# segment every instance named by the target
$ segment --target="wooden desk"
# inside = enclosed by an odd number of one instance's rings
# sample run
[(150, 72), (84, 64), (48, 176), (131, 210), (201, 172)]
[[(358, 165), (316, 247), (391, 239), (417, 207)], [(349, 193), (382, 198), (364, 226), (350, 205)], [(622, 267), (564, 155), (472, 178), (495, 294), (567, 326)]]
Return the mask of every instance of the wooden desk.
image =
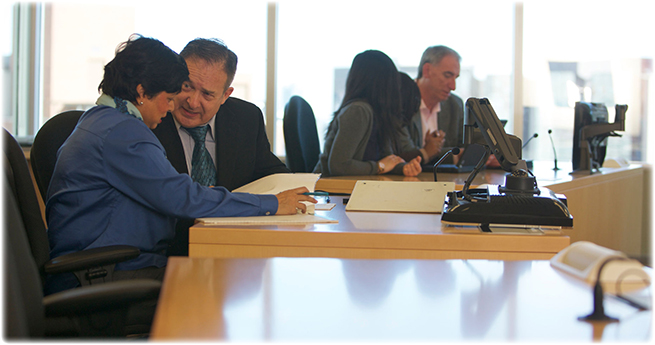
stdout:
[[(638, 257), (649, 256), (651, 252), (650, 241), (651, 221), (647, 210), (651, 209), (650, 183), (651, 167), (640, 164), (633, 164), (625, 168), (601, 168), (601, 172), (593, 174), (583, 173), (570, 174), (571, 163), (560, 163), (560, 171), (553, 171), (553, 162), (534, 162), (534, 173), (540, 186), (544, 186), (557, 193), (561, 193), (567, 196), (569, 209), (574, 217), (574, 227), (563, 232), (571, 238), (571, 242), (585, 240)], [(433, 181), (433, 173), (423, 173), (418, 176), (410, 178), (396, 175), (348, 176), (321, 178), (316, 185), (316, 190), (322, 190), (334, 193), (350, 194), (357, 180), (427, 181)], [(505, 171), (495, 169), (488, 169), (481, 172), (473, 181), (473, 185), (488, 184), (504, 184)], [(439, 181), (452, 181), (456, 183), (456, 188), (461, 189), (469, 174), (445, 174), (438, 174)]]
[(562, 235), (526, 235), (443, 233), (440, 214), (423, 214), (368, 212), (346, 212), (341, 197), (331, 197), (336, 206), (332, 211), (316, 211), (317, 215), (339, 220), (339, 224), (316, 224), (293, 226), (262, 225), (254, 226), (211, 226), (196, 224), (189, 230), (189, 255), (195, 257), (230, 257), (234, 258), (289, 257), (379, 258), (408, 259), (484, 259), (525, 260), (548, 259), (570, 244), (569, 236)]
[(652, 311), (640, 312), (610, 296), (606, 297), (604, 305), (607, 315), (619, 318), (621, 322), (604, 325), (578, 321), (577, 317), (587, 315), (592, 309), (592, 287), (552, 268), (547, 261), (418, 260), (357, 260), (317, 258), (225, 259), (171, 257), (169, 261), (150, 338), (155, 341), (187, 340), (255, 342), (451, 342), (589, 342), (593, 340), (642, 342), (652, 340)]

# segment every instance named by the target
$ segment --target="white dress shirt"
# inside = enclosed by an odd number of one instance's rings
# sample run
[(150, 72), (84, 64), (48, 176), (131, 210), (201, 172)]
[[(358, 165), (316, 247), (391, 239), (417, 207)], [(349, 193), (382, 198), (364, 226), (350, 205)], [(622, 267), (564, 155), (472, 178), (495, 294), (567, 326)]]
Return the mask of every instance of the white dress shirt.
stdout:
[(420, 111), (421, 115), (422, 127), (423, 146), (425, 146), (427, 137), (425, 135), (428, 130), (432, 133), (438, 129), (438, 118), (437, 114), (439, 113), (440, 109), (440, 102), (432, 109), (428, 109), (422, 98), (421, 100)]

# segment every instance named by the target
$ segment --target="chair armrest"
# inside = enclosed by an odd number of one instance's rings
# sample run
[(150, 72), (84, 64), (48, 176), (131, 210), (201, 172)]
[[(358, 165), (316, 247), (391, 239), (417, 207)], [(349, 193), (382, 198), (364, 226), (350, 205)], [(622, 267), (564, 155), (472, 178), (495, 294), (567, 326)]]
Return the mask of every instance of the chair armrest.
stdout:
[(83, 270), (89, 268), (113, 264), (129, 260), (140, 256), (140, 250), (136, 247), (125, 245), (114, 245), (110, 246), (89, 249), (60, 256), (52, 259), (44, 265), (45, 272), (49, 274), (55, 274)]
[(133, 280), (127, 280), (111, 282), (103, 284), (87, 286), (74, 289), (67, 290), (44, 297), (43, 301), (45, 309), (46, 317), (52, 317), (78, 315), (97, 313), (103, 311), (117, 309), (129, 304), (158, 298), (161, 287), (161, 282), (150, 279), (135, 279)]

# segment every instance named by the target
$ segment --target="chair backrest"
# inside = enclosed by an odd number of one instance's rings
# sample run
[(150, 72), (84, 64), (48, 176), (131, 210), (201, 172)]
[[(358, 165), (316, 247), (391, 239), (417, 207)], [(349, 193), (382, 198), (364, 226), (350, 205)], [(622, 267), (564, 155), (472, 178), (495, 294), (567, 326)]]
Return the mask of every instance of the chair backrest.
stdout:
[(47, 191), (54, 169), (57, 151), (73, 131), (80, 117), (84, 112), (80, 110), (69, 110), (56, 115), (47, 121), (39, 130), (34, 139), (30, 154), (30, 161), (35, 178), (42, 198), (44, 202), (46, 201)]
[[(4, 167), (7, 180), (6, 190), (13, 194), (22, 220), (23, 229), (9, 228), (4, 231), (21, 231), (26, 233), (34, 260), (43, 278), (45, 278), (44, 265), (50, 259), (49, 256), (50, 249), (45, 225), (42, 217), (40, 208), (25, 156), (21, 148), (13, 136), (3, 128), (3, 147), (5, 158)], [(45, 279), (42, 279), (42, 283), (45, 283)]]
[[(17, 171), (15, 175), (10, 163), (11, 159), (5, 153), (5, 174), (2, 179), (4, 186), (3, 190), (4, 228), (5, 228), (3, 254), (4, 274), (4, 306), (5, 317), (3, 335), (5, 339), (16, 339), (37, 338), (43, 336), (44, 326), (43, 285), (37, 266), (31, 253), (31, 249), (26, 234), (25, 227), (19, 205), (18, 196), (13, 188), (16, 179), (20, 179)], [(5, 131), (5, 135), (14, 138)], [(25, 167), (27, 166), (23, 156)]]
[(283, 123), (283, 129), (285, 141), (286, 155), (286, 164), (292, 172), (312, 172), (319, 158), (320, 151), (319, 140), (316, 124), (315, 117), (311, 107), (302, 97), (293, 95), (285, 107)]

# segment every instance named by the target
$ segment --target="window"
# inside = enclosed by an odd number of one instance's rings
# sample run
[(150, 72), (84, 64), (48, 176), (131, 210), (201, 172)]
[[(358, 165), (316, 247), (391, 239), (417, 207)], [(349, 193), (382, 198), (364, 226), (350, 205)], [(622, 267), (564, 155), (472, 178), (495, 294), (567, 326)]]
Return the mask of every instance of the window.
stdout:
[[(431, 45), (446, 44), (462, 54), (461, 73), (455, 93), (465, 100), (469, 97), (488, 97), (500, 118), (509, 120), (506, 130), (513, 134), (514, 116), (522, 117), (522, 136), (527, 138), (536, 132), (540, 135), (524, 149), (525, 159), (549, 160), (553, 155), (546, 132), (551, 129), (560, 163), (571, 161), (573, 105), (576, 100), (607, 103), (612, 120), (615, 103), (627, 103), (626, 130), (621, 138), (609, 138), (608, 156), (650, 161), (654, 153), (647, 151), (648, 135), (655, 125), (647, 120), (652, 113), (655, 89), (652, 85), (652, 69), (655, 47), (642, 38), (655, 30), (640, 1), (625, 1), (618, 4), (556, 1), (546, 2), (527, 2), (523, 4), (523, 65), (523, 89), (515, 91), (523, 103), (523, 114), (514, 114), (512, 82), (515, 2), (507, 1), (471, 1), (454, 2), (416, 1), (390, 4), (359, 1), (307, 2), (281, 1), (278, 6), (276, 48), (277, 84), (266, 84), (268, 2), (204, 2), (201, 9), (196, 6), (183, 6), (173, 9), (140, 2), (122, 2), (118, 5), (58, 2), (35, 4), (21, 3), (0, 5), (0, 14), (4, 28), (0, 48), (2, 52), (3, 80), (1, 84), (3, 125), (21, 136), (31, 135), (50, 117), (66, 109), (86, 109), (94, 104), (104, 65), (113, 58), (116, 46), (135, 32), (158, 38), (178, 53), (188, 41), (197, 37), (221, 38), (239, 57), (234, 96), (248, 100), (265, 111), (267, 87), (276, 89), (274, 125), (273, 150), (278, 156), (285, 156), (282, 122), (284, 107), (292, 95), (300, 95), (310, 103), (316, 115), (320, 141), (324, 137), (327, 125), (340, 102), (348, 69), (355, 55), (367, 49), (378, 49), (388, 54), (400, 69), (415, 78), (422, 50)], [(17, 78), (25, 82), (18, 89), (13, 83)], [(15, 104), (24, 104), (20, 111), (14, 111)]]
[[(282, 120), (285, 105), (293, 94), (301, 96), (311, 105), (316, 117), (319, 136), (322, 143), (330, 120), (341, 102), (348, 70), (356, 54), (368, 49), (376, 49), (385, 52), (394, 62), (398, 68), (414, 78), (417, 74), (418, 66), (423, 51), (429, 46), (443, 44), (455, 49), (462, 56), (461, 71), (455, 92), (464, 100), (472, 96), (489, 98), (500, 118), (512, 121), (511, 88), (513, 30), (513, 4), (509, 2), (438, 2), (432, 1), (385, 4), (360, 1), (344, 2), (283, 2), (279, 5), (276, 122), (277, 133), (282, 133)], [(284, 141), (279, 134), (275, 144), (275, 154), (284, 155)]]
[(20, 141), (25, 137), (32, 135), (39, 127), (34, 115), (41, 112), (41, 93), (42, 59), (42, 41), (41, 37), (43, 20), (42, 9), (40, 5), (27, 3), (9, 4), (3, 3), (1, 9), (4, 28), (9, 35), (3, 38), (2, 44), (3, 70), (2, 93), (3, 126), (9, 130)]
[[(263, 109), (265, 98), (266, 7), (264, 2), (252, 3), (202, 3), (202, 11), (196, 6), (184, 6), (174, 9), (154, 6), (150, 3), (138, 2), (133, 5), (124, 4), (118, 5), (83, 3), (53, 2), (40, 6), (45, 8), (43, 43), (42, 101), (43, 108), (35, 118), (37, 125), (34, 131), (22, 135), (33, 135), (40, 126), (51, 117), (65, 110), (76, 109), (86, 110), (94, 105), (99, 95), (98, 88), (103, 76), (103, 68), (114, 56), (116, 47), (134, 33), (157, 38), (177, 52), (181, 51), (188, 41), (198, 37), (212, 37), (222, 39), (239, 57), (237, 72), (233, 85), (235, 89), (233, 95), (251, 101)], [(2, 38), (11, 42), (11, 35)], [(9, 113), (3, 104), (4, 115)], [(12, 54), (3, 51), (3, 56)], [(8, 94), (3, 86), (3, 95)], [(229, 12), (229, 16), (219, 14)]]
[(546, 160), (554, 156), (546, 131), (551, 128), (558, 161), (571, 162), (572, 148), (574, 103), (580, 101), (604, 103), (608, 109), (610, 123), (614, 118), (614, 104), (627, 104), (626, 128), (621, 138), (612, 137), (608, 139), (607, 158), (624, 158), (637, 161), (646, 160), (648, 113), (653, 97), (651, 83), (653, 57), (655, 57), (655, 45), (644, 42), (642, 37), (651, 33), (655, 27), (643, 8), (643, 2), (628, 1), (619, 3), (605, 2), (527, 2), (524, 6), (524, 62), (523, 66), (524, 84), (524, 133), (526, 137), (536, 132), (540, 136), (524, 149), (524, 158)]
[[(12, 52), (12, 39), (13, 35), (8, 34), (0, 36), (0, 53), (2, 69), (2, 77), (0, 85), (0, 102), (2, 114), (2, 126), (13, 133), (14, 123), (11, 113), (11, 99), (12, 95), (11, 90), (12, 62), (11, 64)], [(12, 33), (14, 21), (13, 18), (13, 9), (14, 5), (12, 3), (2, 2), (0, 5), (0, 24), (2, 28), (1, 32), (8, 33)]]

